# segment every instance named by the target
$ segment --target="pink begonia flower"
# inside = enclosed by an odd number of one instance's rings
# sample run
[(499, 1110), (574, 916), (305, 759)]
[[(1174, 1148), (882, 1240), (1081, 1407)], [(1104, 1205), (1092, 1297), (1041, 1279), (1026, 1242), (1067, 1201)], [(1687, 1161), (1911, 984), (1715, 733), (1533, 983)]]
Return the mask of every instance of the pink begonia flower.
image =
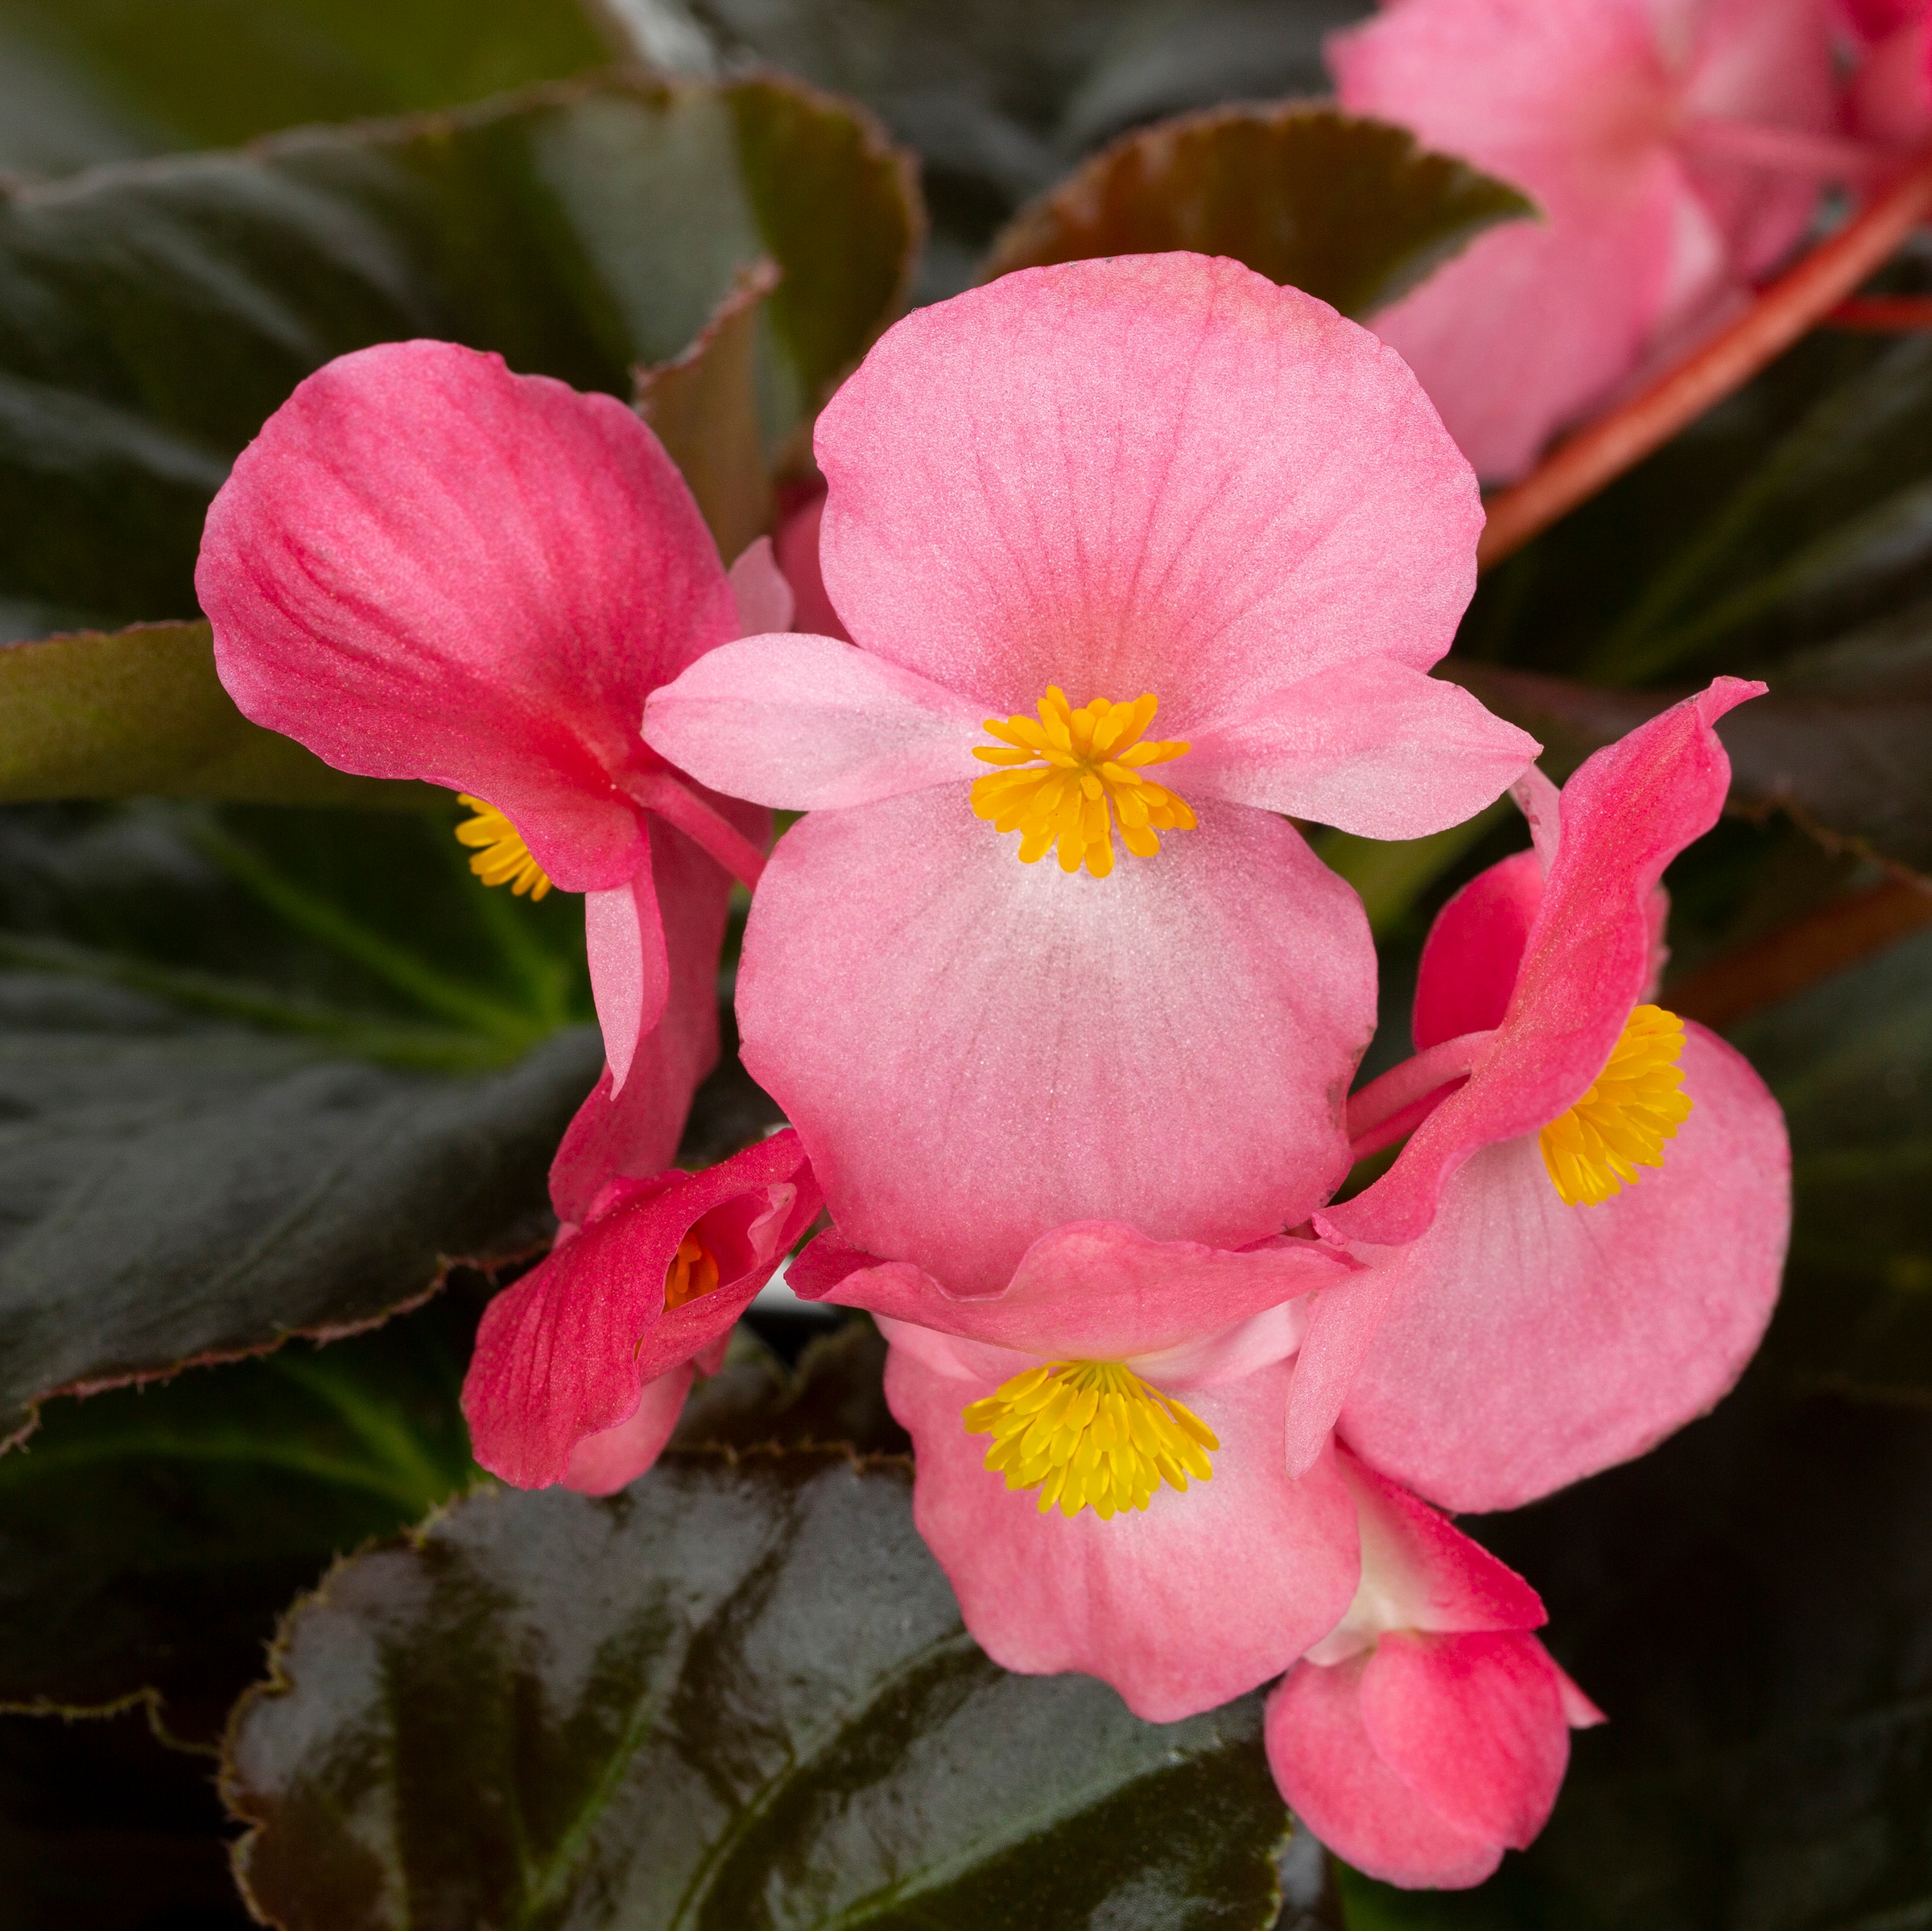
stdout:
[(336, 768), (378, 778), (427, 779), (467, 794), (479, 815), (462, 833), (486, 882), (584, 892), (591, 977), (616, 1093), (683, 981), (705, 980), (701, 1002), (681, 998), (650, 1056), (651, 1119), (631, 1121), (633, 1157), (653, 1168), (669, 1161), (692, 1087), (716, 1052), (710, 987), (732, 876), (755, 881), (769, 825), (760, 811), (705, 792), (643, 744), (638, 732), (647, 692), (728, 638), (789, 622), (790, 596), (762, 541), (728, 577), (682, 477), (649, 428), (616, 399), (510, 373), (500, 358), (446, 343), (414, 340), (342, 356), (303, 382), (241, 456), (209, 510), (196, 580), (224, 684), (246, 716), (303, 743)]
[(1032, 1244), (1001, 1294), (957, 1298), (912, 1263), (877, 1261), (828, 1233), (804, 1249), (787, 1277), (800, 1296), (869, 1309), (890, 1342), (885, 1392), (915, 1445), (914, 1522), (956, 1590), (968, 1630), (996, 1662), (1024, 1674), (1079, 1670), (1106, 1680), (1142, 1718), (1164, 1722), (1215, 1706), (1269, 1680), (1336, 1623), (1358, 1580), (1352, 1508), (1329, 1454), (1295, 1480), (1285, 1468), (1284, 1420), (1302, 1294), (1347, 1266), (1312, 1242), (1276, 1238), (1242, 1252), (1153, 1240), (1124, 1225), (1092, 1222), (1057, 1228)]
[(602, 1187), (579, 1226), (566, 1220), (550, 1256), (488, 1306), (461, 1396), (477, 1461), (518, 1487), (561, 1484), (588, 1494), (611, 1493), (650, 1467), (674, 1428), (695, 1373), (716, 1372), (732, 1327), (819, 1211), (820, 1196), (795, 1134), (786, 1130), (700, 1174), (669, 1171), (642, 1179), (613, 1178)]
[(1531, 466), (1550, 435), (1596, 408), (1659, 349), (1718, 313), (1799, 241), (1817, 206), (1821, 178), (1856, 162), (1837, 141), (1833, 60), (1824, 0), (1400, 0), (1368, 23), (1331, 37), (1327, 54), (1344, 109), (1407, 126), (1429, 147), (1461, 156), (1525, 192), (1542, 217), (1496, 227), (1373, 320), (1374, 329), (1410, 361), (1465, 453), (1486, 481), (1509, 481)]
[(792, 628), (799, 631), (851, 642), (826, 592), (819, 559), (819, 537), (827, 492), (821, 485), (796, 494), (788, 502), (782, 498), (774, 549), (775, 560), (793, 594), (794, 604)]
[(1926, 0), (1845, 0), (1846, 12), (1864, 52), (1848, 98), (1852, 125), (1859, 134), (1893, 147), (1916, 148), (1932, 141), (1932, 5)]
[(1537, 848), (1490, 868), (1443, 908), (1424, 951), (1414, 1010), (1416, 1057), (1356, 1095), (1350, 1109), (1360, 1153), (1414, 1129), (1391, 1170), (1356, 1198), (1318, 1211), (1315, 1227), (1365, 1265), (1312, 1306), (1290, 1422), (1291, 1467), (1322, 1452), (1331, 1426), (1375, 1467), (1452, 1510), (1510, 1508), (1649, 1447), (1727, 1393), (1762, 1337), (1778, 1290), (1790, 1212), (1789, 1150), (1780, 1109), (1745, 1060), (1714, 1034), (1647, 1005), (1661, 961), (1664, 867), (1717, 819), (1730, 774), (1714, 721), (1765, 687), (1722, 678), (1587, 760), (1558, 795), (1539, 773), (1524, 784)]
[(1505, 1848), (1527, 1848), (1550, 1815), (1567, 1765), (1570, 1731), (1605, 1719), (1530, 1632), (1547, 1620), (1542, 1604), (1525, 1582), (1423, 1505), (1344, 1452), (1339, 1466), (1356, 1504), (1361, 1555), (1360, 1586), (1344, 1618), (1270, 1694), (1265, 1725), (1268, 1759), (1282, 1797), (1319, 1840), (1356, 1868), (1398, 1887), (1464, 1888), (1483, 1882), (1499, 1865)]
[(753, 637), (713, 652), (650, 699), (646, 737), (707, 785), (811, 814), (779, 842), (752, 909), (737, 990), (745, 1062), (802, 1133), (840, 1228), (869, 1251), (918, 1261), (963, 1294), (997, 1289), (1040, 1229), (1088, 1218), (1131, 1223), (1154, 1236), (1239, 1247), (1302, 1219), (1347, 1170), (1340, 1096), (1373, 1025), (1374, 955), (1360, 904), (1280, 815), (1294, 813), (1378, 837), (1412, 837), (1462, 819), (1505, 788), (1534, 755), (1534, 742), (1426, 670), (1447, 649), (1470, 591), (1481, 513), (1472, 477), (1400, 359), (1323, 304), (1230, 262), (1178, 253), (1028, 270), (906, 318), (888, 332), (819, 418), (815, 452), (830, 485), (819, 540), (825, 584), (857, 648), (809, 635)]

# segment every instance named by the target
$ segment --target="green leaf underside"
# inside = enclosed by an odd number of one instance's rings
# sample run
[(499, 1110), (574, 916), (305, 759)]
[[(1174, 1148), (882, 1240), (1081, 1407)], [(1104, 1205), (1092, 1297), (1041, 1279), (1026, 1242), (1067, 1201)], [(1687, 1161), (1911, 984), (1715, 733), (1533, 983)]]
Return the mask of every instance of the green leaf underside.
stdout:
[(226, 1793), (253, 1830), (238, 1864), (256, 1906), (288, 1929), (431, 1925), (624, 1926), (634, 1931), (758, 1931), (764, 1927), (1075, 1931), (1083, 1926), (1268, 1927), (1279, 1901), (1274, 1859), (1285, 1822), (1258, 1745), (1258, 1698), (1176, 1726), (1145, 1726), (1090, 1678), (1011, 1677), (988, 1662), (962, 1632), (950, 1591), (912, 1529), (903, 1466), (800, 1451), (738, 1459), (675, 1454), (614, 1499), (484, 1490), (452, 1506), (407, 1546), (372, 1552), (339, 1569), (283, 1628), (275, 1684), (243, 1703), (229, 1736)]
[(151, 1694), (169, 1736), (205, 1744), (218, 1736), (232, 1701), (256, 1677), (279, 1611), (298, 1591), (313, 1586), (333, 1558), (415, 1522), (475, 1475), (456, 1400), (482, 1296), (461, 1285), (442, 1293), (426, 1308), (319, 1351), (298, 1343), (261, 1360), (190, 1371), (167, 1383), (50, 1405), (29, 1443), (0, 1460), (0, 1704), (27, 1709), (101, 1709)]
[(1427, 152), (1405, 130), (1292, 101), (1278, 105), (1229, 107), (1164, 123), (1125, 136), (1018, 217), (994, 245), (986, 275), (1054, 262), (1181, 249), (1236, 258), (1278, 283), (1299, 287), (1358, 318), (1389, 303), (1496, 222), (1534, 214), (1520, 192), (1451, 158)]
[(289, 134), (248, 150), (96, 170), (64, 183), (14, 188), (0, 206), (0, 610), (17, 636), (192, 615), (192, 571), (205, 505), (236, 454), (302, 377), (337, 354), (384, 340), (434, 336), (503, 353), (513, 367), (629, 398), (634, 365), (668, 361), (697, 335), (741, 269), (770, 257), (785, 275), (761, 318), (756, 368), (761, 422), (774, 448), (889, 318), (903, 285), (919, 221), (905, 164), (862, 117), (790, 82), (758, 76), (717, 87), (617, 76), (539, 89), (469, 109), (376, 125)]
[(142, 625), (120, 633), (71, 634), (0, 649), (0, 801), (171, 795), (296, 803), (341, 803), (378, 808), (441, 808), (450, 795), (437, 787), (358, 778), (334, 770), (291, 740), (251, 724), (236, 708), (216, 675), (209, 627), (198, 624)]

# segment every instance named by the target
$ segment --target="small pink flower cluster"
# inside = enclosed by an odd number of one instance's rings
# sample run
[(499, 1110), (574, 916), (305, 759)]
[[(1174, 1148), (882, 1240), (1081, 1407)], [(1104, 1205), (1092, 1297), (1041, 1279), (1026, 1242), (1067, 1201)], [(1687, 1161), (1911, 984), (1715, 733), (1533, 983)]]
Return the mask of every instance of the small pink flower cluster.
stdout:
[[(464, 1397), (479, 1459), (511, 1482), (608, 1492), (648, 1467), (749, 1300), (828, 1207), (789, 1276), (799, 1294), (871, 1310), (891, 1343), (886, 1392), (916, 1446), (915, 1517), (981, 1644), (1014, 1671), (1089, 1671), (1156, 1722), (1203, 1710), (1274, 1680), (1267, 1747), (1286, 1798), (1341, 1854), (1398, 1884), (1470, 1884), (1541, 1827), (1590, 1704), (1542, 1648), (1534, 1593), (1432, 1509), (1506, 1508), (1641, 1451), (1722, 1396), (1756, 1346), (1777, 1294), (1790, 1190), (1778, 1109), (1737, 1054), (1648, 1003), (1662, 957), (1663, 868), (1715, 819), (1728, 778), (1714, 721), (1758, 687), (1724, 679), (1590, 760), (1557, 795), (1525, 735), (1431, 675), (1471, 593), (1481, 511), (1474, 475), (1403, 361), (1365, 330), (1232, 262), (1179, 254), (1030, 270), (908, 318), (886, 335), (820, 418), (823, 587), (852, 642), (786, 631), (791, 597), (761, 543), (727, 576), (668, 458), (630, 412), (452, 346), (415, 342), (349, 356), (307, 381), (242, 459), (210, 514), (199, 581), (225, 683), (245, 710), (352, 771), (425, 778), (489, 801), (478, 869), (580, 891), (609, 1067), (556, 1158), (557, 1247), (488, 1310)], [(1376, 1014), (1376, 959), (1362, 906), (1290, 821), (1413, 839), (1463, 820), (1513, 786), (1535, 838), (1446, 906), (1423, 954), (1410, 1060), (1348, 1097)], [(731, 875), (756, 883), (737, 985), (744, 1058), (792, 1126), (703, 1174), (667, 1171), (692, 1088), (716, 1054), (712, 983)], [(1350, 1199), (1334, 1199), (1356, 1161), (1402, 1141), (1393, 1166)], [(807, 813), (763, 857), (766, 807)]]
[(1525, 192), (1538, 218), (1494, 229), (1373, 324), (1410, 364), (1478, 472), (1488, 481), (1513, 481), (1533, 464), (1547, 439), (1730, 317), (1814, 221), (1827, 184), (1864, 184), (1932, 141), (1932, 25), (1926, 0), (1385, 0), (1375, 19), (1332, 36), (1327, 51), (1342, 106), (1410, 128), (1430, 147), (1463, 157)]

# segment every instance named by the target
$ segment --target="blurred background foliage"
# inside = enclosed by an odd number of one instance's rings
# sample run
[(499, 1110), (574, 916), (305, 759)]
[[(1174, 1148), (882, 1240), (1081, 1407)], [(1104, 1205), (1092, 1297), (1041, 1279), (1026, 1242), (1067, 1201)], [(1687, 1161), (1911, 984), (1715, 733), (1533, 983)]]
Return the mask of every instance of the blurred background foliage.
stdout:
[[(1322, 35), (1365, 7), (1296, 0), (0, 0), (0, 637), (162, 628), (1, 653), (0, 1433), (1, 1925), (162, 1928), (247, 1922), (226, 1859), (246, 1820), (251, 1895), (280, 1924), (1080, 1926), (1905, 1931), (1932, 1911), (1932, 345), (1823, 328), (1484, 580), (1447, 669), (1544, 737), (1554, 774), (1716, 670), (1765, 678), (1773, 695), (1734, 714), (1732, 815), (1674, 868), (1669, 1002), (1726, 1030), (1774, 1087), (1792, 1124), (1798, 1219), (1782, 1310), (1739, 1393), (1648, 1459), (1475, 1530), (1545, 1594), (1553, 1649), (1603, 1706), (1543, 1838), (1473, 1894), (1405, 1896), (1284, 1846), (1246, 1704), (1170, 1733), (1129, 1724), (1096, 1686), (1007, 1680), (976, 1659), (910, 1530), (872, 1331), (743, 1333), (636, 1502), (505, 1496), (473, 1469), (454, 1397), (482, 1301), (543, 1248), (548, 1153), (597, 1069), (577, 907), (477, 890), (440, 797), (346, 782), (238, 720), (213, 684), (191, 582), (202, 513), (236, 453), (306, 372), (363, 343), (431, 333), (646, 406), (732, 547), (807, 468), (813, 411), (894, 312), (1020, 262), (1149, 246), (1222, 250), (1364, 315), (1517, 203), (1470, 170), (1320, 110)], [(1420, 940), (1446, 896), (1525, 837), (1506, 810), (1411, 847), (1319, 841), (1368, 901), (1381, 947), (1385, 1021), (1368, 1070), (1400, 1057)], [(729, 1059), (699, 1098), (687, 1157), (719, 1157), (773, 1116)], [(641, 1859), (651, 1801), (675, 1789), (695, 1875)], [(1932, 290), (1922, 237), (1876, 286)], [(285, 1611), (279, 1694), (249, 1698)]]

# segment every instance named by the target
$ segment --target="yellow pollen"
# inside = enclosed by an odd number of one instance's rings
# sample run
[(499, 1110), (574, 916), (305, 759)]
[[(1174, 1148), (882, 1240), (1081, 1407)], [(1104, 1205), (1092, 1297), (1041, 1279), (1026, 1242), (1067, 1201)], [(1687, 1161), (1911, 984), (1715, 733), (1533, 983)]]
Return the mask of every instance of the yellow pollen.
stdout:
[(1692, 1101), (1680, 1089), (1683, 1074), (1675, 1063), (1683, 1046), (1683, 1023), (1676, 1016), (1653, 1005), (1637, 1006), (1594, 1083), (1573, 1108), (1542, 1128), (1539, 1138), (1543, 1160), (1559, 1197), (1567, 1204), (1599, 1205), (1640, 1180), (1639, 1166), (1661, 1168), (1663, 1146), (1692, 1111)]
[(695, 1233), (687, 1232), (683, 1237), (667, 1271), (663, 1304), (667, 1313), (714, 1290), (719, 1285), (720, 1276), (716, 1261)]
[(1104, 1520), (1119, 1511), (1145, 1509), (1163, 1483), (1184, 1492), (1190, 1476), (1205, 1482), (1213, 1473), (1207, 1453), (1220, 1446), (1213, 1432), (1186, 1406), (1151, 1387), (1119, 1362), (1057, 1361), (1026, 1370), (962, 1412), (966, 1433), (994, 1436), (983, 1465), (1004, 1475), (1009, 1490), (1040, 1489), (1039, 1512), (1057, 1506), (1068, 1519), (1090, 1506)]
[(1179, 757), (1191, 748), (1187, 741), (1141, 741), (1158, 708), (1156, 696), (1146, 693), (1130, 703), (1097, 698), (1075, 711), (1059, 687), (1051, 686), (1038, 705), (1038, 720), (1022, 715), (985, 721), (985, 728), (1001, 743), (975, 749), (976, 758), (1005, 768), (974, 781), (971, 794), (973, 811), (1001, 833), (1022, 832), (1021, 861), (1034, 864), (1056, 846), (1061, 869), (1071, 875), (1084, 867), (1096, 878), (1106, 877), (1113, 867), (1113, 824), (1116, 818), (1129, 852), (1146, 858), (1158, 852), (1160, 831), (1195, 829), (1196, 816), (1178, 794), (1140, 775), (1144, 767)]
[(505, 814), (484, 801), (468, 794), (459, 794), (458, 803), (469, 807), (476, 815), (456, 828), (456, 837), (465, 846), (480, 848), (469, 860), (469, 869), (487, 887), (510, 883), (514, 896), (530, 895), (534, 903), (543, 899), (552, 889), (551, 882), (529, 852), (522, 836)]

